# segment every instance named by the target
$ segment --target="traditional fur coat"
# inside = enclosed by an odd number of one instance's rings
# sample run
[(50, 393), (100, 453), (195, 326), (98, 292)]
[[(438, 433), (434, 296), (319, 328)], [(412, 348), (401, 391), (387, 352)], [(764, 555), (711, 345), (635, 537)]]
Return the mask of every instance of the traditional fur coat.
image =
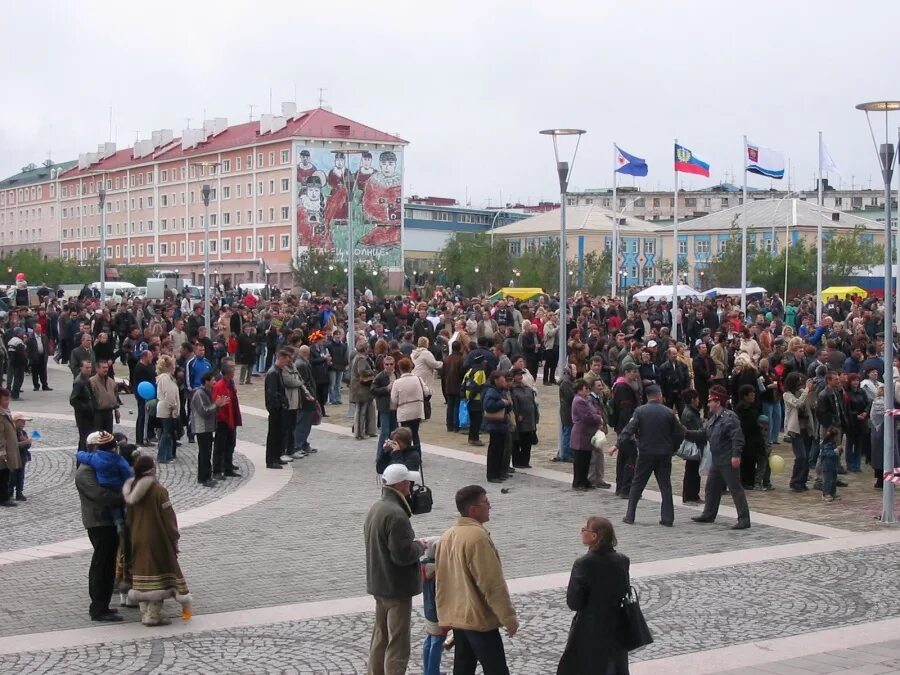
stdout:
[(133, 582), (128, 598), (134, 602), (154, 602), (173, 597), (184, 607), (190, 607), (191, 597), (178, 561), (178, 543), (180, 535), (175, 514), (167, 491), (153, 476), (145, 476), (138, 479), (128, 479), (123, 486), (123, 494), (126, 504), (126, 516), (131, 539)]

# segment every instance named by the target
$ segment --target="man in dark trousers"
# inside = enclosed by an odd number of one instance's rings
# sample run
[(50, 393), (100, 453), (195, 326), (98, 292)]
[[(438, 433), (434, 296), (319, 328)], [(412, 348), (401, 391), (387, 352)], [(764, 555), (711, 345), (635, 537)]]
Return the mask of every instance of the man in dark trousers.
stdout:
[(27, 344), (27, 351), (31, 370), (34, 392), (42, 388), (45, 391), (53, 391), (48, 385), (47, 372), (47, 366), (49, 354), (49, 338), (44, 334), (40, 324), (36, 322), (33, 328), (34, 334)]
[(292, 350), (284, 348), (277, 353), (275, 361), (266, 374), (264, 383), (265, 403), (266, 410), (269, 414), (266, 444), (266, 467), (270, 469), (282, 469), (288, 462), (280, 459), (286, 449), (286, 432), (287, 412), (289, 403), (282, 375), (282, 371), (292, 358)]
[[(648, 403), (636, 409), (630, 420), (618, 435), (618, 442), (627, 441), (637, 437), (637, 459), (634, 477), (630, 490), (627, 512), (622, 521), (627, 524), (634, 524), (637, 504), (652, 472), (656, 479), (662, 499), (660, 525), (671, 527), (674, 523), (674, 510), (671, 481), (671, 462), (672, 456), (683, 438), (684, 432), (671, 409), (662, 404), (662, 391), (658, 385), (650, 385), (645, 391)], [(610, 452), (615, 453), (617, 449), (614, 445)]]
[[(639, 375), (638, 368), (634, 363), (629, 363), (624, 366), (624, 373), (614, 384), (612, 393), (613, 407), (613, 414), (612, 423), (617, 434), (621, 433), (630, 420), (634, 412), (640, 404), (639, 396), (636, 388)], [(635, 443), (630, 438), (618, 443), (618, 450), (616, 466), (616, 495), (624, 500), (629, 496), (635, 469), (636, 453)]]
[(671, 408), (676, 408), (679, 412), (683, 406), (680, 397), (681, 392), (689, 386), (689, 374), (686, 366), (677, 359), (678, 354), (677, 347), (668, 347), (666, 362), (659, 368), (659, 384), (661, 388), (665, 404)]
[[(89, 610), (92, 621), (105, 622), (122, 622), (122, 617), (109, 607), (114, 588), (118, 535), (110, 513), (110, 507), (122, 506), (122, 495), (117, 491), (104, 488), (98, 484), (94, 469), (84, 463), (76, 469), (75, 483), (80, 499), (82, 521), (93, 548), (93, 552), (89, 572), (89, 592), (91, 600)], [(111, 434), (105, 434), (111, 443), (115, 442)], [(91, 434), (93, 441), (103, 441)], [(84, 376), (84, 370), (78, 377)], [(100, 437), (100, 432), (96, 432), (96, 436)]]
[(138, 391), (142, 382), (149, 382), (155, 386), (156, 375), (153, 363), (153, 354), (150, 350), (146, 350), (141, 353), (138, 361), (134, 368), (132, 382), (137, 405), (137, 413), (135, 442), (140, 446), (145, 445), (147, 421), (146, 408), (147, 400), (142, 397)]
[(698, 444), (707, 443), (712, 457), (712, 467), (705, 486), (705, 505), (701, 515), (692, 517), (693, 522), (712, 523), (716, 518), (722, 494), (726, 485), (732, 496), (738, 516), (737, 523), (730, 528), (737, 530), (751, 528), (749, 508), (739, 472), (744, 439), (737, 415), (726, 407), (729, 397), (724, 387), (717, 385), (711, 388), (708, 403), (710, 416), (702, 430), (685, 430), (685, 437)]
[(75, 378), (70, 396), (70, 404), (73, 408), (79, 437), (78, 442), (78, 450), (87, 449), (87, 437), (94, 429), (95, 400), (90, 381), (93, 371), (93, 363), (89, 360), (81, 361), (80, 372)]

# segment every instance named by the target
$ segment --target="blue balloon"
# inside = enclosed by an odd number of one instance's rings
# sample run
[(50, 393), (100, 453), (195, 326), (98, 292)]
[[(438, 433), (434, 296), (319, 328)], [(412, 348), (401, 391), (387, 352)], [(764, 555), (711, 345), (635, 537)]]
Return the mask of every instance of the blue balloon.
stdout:
[(150, 400), (156, 398), (156, 389), (153, 383), (147, 381), (143, 381), (138, 385), (137, 392), (140, 397), (146, 400)]

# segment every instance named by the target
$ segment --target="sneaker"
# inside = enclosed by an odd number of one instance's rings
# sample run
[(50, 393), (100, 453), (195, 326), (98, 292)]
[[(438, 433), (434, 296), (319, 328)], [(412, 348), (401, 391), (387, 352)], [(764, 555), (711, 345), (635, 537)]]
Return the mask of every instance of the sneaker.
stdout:
[(282, 455), (280, 458), (281, 461), (286, 463), (288, 462), (292, 462), (294, 458), (292, 456), (288, 455)]
[(15, 498), (16, 501), (27, 501), (27, 497), (21, 492), (17, 492)]
[(596, 482), (595, 487), (603, 489), (608, 489), (612, 486), (609, 482), (601, 481), (597, 483)]
[(834, 501), (834, 497), (830, 495), (823, 495), (822, 499), (824, 503), (831, 503)]

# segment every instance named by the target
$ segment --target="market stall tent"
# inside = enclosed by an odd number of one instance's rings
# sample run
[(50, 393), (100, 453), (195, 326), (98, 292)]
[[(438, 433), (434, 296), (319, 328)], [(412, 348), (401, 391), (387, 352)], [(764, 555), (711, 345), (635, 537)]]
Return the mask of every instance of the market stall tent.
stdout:
[[(714, 298), (720, 296), (733, 296), (738, 297), (742, 295), (742, 288), (724, 287), (715, 287), (703, 293), (703, 296), (709, 298)], [(748, 287), (746, 293), (747, 291), (747, 296), (766, 294), (767, 290), (761, 287)]]
[(843, 298), (858, 296), (863, 298), (867, 297), (868, 294), (866, 290), (857, 286), (832, 286), (822, 291), (822, 299), (826, 300), (831, 297), (836, 296)]
[[(670, 300), (673, 292), (672, 285), (655, 285), (634, 294), (633, 299), (643, 303), (651, 298), (654, 298), (659, 301)], [(688, 297), (695, 298), (701, 298), (702, 294), (691, 287), (687, 285), (680, 284), (677, 288), (677, 293), (679, 298), (684, 298)]]

